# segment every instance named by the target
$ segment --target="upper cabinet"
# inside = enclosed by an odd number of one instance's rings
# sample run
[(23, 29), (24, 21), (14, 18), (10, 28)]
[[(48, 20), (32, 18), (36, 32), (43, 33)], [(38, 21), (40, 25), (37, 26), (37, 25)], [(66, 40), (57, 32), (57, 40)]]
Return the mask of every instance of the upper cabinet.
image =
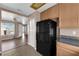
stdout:
[(78, 7), (77, 4), (71, 4), (67, 3), (69, 4), (65, 3), (63, 4), (59, 4), (59, 16), (60, 28), (74, 28), (78, 27), (78, 15), (77, 17), (78, 14), (78, 10), (77, 12)]
[(78, 28), (79, 26), (79, 3), (77, 3), (78, 10), (77, 8), (78, 14)]
[(51, 19), (56, 18), (58, 17), (59, 19), (59, 24), (60, 28), (78, 28), (79, 26), (79, 3), (60, 3), (56, 5), (41, 13), (41, 20)]
[(59, 10), (58, 6), (59, 8), (58, 4), (48, 9), (48, 18), (51, 19), (59, 17), (58, 16), (58, 12)]
[(58, 16), (58, 4), (54, 6), (41, 13), (41, 20), (51, 19), (59, 17)]
[(44, 20), (48, 19), (48, 13), (49, 12), (45, 11), (41, 13), (40, 18), (42, 20)]

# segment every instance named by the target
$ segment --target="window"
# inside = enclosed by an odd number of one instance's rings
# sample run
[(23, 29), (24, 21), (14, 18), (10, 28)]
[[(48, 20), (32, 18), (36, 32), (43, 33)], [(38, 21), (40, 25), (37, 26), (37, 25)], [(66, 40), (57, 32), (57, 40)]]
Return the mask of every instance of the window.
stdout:
[(14, 29), (15, 31), (14, 24), (14, 23), (1, 23), (1, 35), (14, 35)]

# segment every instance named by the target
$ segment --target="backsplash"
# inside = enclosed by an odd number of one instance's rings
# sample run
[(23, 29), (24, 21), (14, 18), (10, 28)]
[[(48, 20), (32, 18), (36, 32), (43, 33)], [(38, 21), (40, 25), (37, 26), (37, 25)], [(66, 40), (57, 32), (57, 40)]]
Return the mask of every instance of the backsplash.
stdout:
[(79, 28), (75, 29), (60, 29), (60, 35), (64, 35), (69, 36), (79, 37)]

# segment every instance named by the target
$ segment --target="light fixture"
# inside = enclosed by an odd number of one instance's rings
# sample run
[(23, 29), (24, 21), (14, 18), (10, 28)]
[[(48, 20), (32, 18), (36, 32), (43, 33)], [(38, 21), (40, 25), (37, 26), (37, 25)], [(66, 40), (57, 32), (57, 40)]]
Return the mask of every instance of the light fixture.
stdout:
[(31, 6), (32, 8), (36, 10), (37, 9), (38, 9), (44, 5), (46, 3), (33, 3)]

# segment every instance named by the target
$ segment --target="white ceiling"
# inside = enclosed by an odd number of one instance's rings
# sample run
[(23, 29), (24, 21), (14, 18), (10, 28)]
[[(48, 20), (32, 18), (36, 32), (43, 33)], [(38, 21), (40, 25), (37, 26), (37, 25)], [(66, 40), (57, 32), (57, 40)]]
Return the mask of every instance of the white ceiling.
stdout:
[(30, 7), (32, 3), (2, 3), (2, 5), (6, 6), (12, 9), (14, 9), (18, 11), (27, 16), (35, 12), (36, 11), (40, 12), (40, 13), (55, 5), (57, 4), (55, 3), (47, 3), (41, 7), (39, 9), (35, 10)]

